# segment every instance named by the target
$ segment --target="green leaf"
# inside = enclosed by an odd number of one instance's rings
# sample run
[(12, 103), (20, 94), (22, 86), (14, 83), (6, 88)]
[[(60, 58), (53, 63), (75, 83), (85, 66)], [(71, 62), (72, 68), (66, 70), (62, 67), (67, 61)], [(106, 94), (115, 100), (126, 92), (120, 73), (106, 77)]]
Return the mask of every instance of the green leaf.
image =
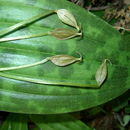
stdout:
[[(16, 70), (5, 72), (1, 72), (0, 75), (4, 74), (9, 75), (31, 78), (34, 80), (44, 80), (54, 82), (63, 82), (67, 84), (87, 85), (91, 85), (96, 83), (95, 76), (96, 71), (99, 66), (104, 59), (109, 59), (113, 65), (108, 65), (108, 76), (106, 80), (100, 89), (96, 89), (78, 88), (71, 86), (63, 86), (43, 85), (7, 78), (0, 76), (0, 110), (23, 113), (44, 114), (49, 114), (64, 113), (81, 110), (96, 106), (102, 104), (111, 100), (119, 96), (129, 89), (130, 79), (130, 68), (129, 70), (130, 62), (130, 52), (129, 41), (122, 37), (115, 29), (105, 22), (89, 12), (73, 4), (63, 0), (53, 0), (53, 2), (48, 0), (38, 0), (34, 1), (20, 0), (19, 1), (15, 0), (1, 0), (0, 5), (0, 30), (4, 29), (15, 24), (38, 14), (47, 12), (49, 10), (60, 9), (64, 8), (69, 10), (73, 14), (77, 21), (82, 27), (83, 31), (83, 38), (79, 38), (79, 37), (68, 40), (58, 40), (50, 36), (42, 37), (33, 39), (29, 39), (17, 41), (13, 41), (0, 43), (0, 67), (8, 67), (21, 65), (33, 63), (42, 59), (55, 55), (64, 54), (71, 55), (77, 58), (76, 52), (80, 52), (83, 57), (83, 63), (75, 64), (70, 65), (65, 67), (58, 67), (53, 64), (54, 63), (48, 62), (45, 64), (34, 67), (24, 69)], [(53, 29), (58, 28), (65, 28), (70, 29), (72, 28), (62, 23), (58, 18), (56, 14), (54, 14), (34, 23), (29, 26), (11, 34), (8, 37), (30, 34), (35, 34), (47, 32)], [(129, 34), (127, 37), (129, 38)]]
[(46, 115), (48, 116), (42, 115), (31, 115), (31, 117), (30, 117), (33, 122), (41, 129), (52, 130), (72, 130), (74, 129), (79, 130), (91, 130), (93, 129), (87, 126), (87, 125), (83, 123), (79, 120), (74, 119), (72, 116), (64, 114), (60, 115)]
[(0, 128), (0, 130), (28, 130), (27, 123), (27, 115), (15, 114), (9, 114), (9, 115)]
[(117, 118), (121, 125), (121, 126), (125, 127), (127, 124), (128, 126), (128, 124), (130, 120), (130, 115), (125, 115), (124, 114), (123, 119), (119, 116)]
[(130, 115), (125, 115), (123, 118), (123, 122), (124, 122), (123, 126), (126, 126), (130, 121)]

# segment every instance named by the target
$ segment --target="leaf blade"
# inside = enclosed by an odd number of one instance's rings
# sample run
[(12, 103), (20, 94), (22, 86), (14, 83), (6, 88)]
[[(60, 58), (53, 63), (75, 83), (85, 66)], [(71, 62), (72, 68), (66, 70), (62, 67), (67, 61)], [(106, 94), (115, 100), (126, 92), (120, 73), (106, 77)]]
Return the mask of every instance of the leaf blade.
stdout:
[[(40, 85), (14, 80), (9, 79), (1, 77), (0, 80), (0, 94), (1, 102), (0, 106), (1, 110), (8, 111), (23, 113), (39, 113), (46, 114), (63, 113), (82, 110), (88, 108), (101, 104), (110, 100), (120, 95), (129, 89), (129, 85), (130, 81), (129, 76), (130, 72), (127, 66), (130, 64), (127, 60), (128, 55), (129, 51), (128, 48), (129, 42), (125, 43), (125, 48), (123, 45), (124, 42), (120, 34), (109, 25), (92, 14), (70, 3), (66, 2), (62, 0), (56, 4), (52, 4), (48, 1), (44, 0), (42, 1), (38, 0), (38, 2), (33, 6), (25, 0), (18, 0), (20, 1), (12, 0), (13, 1), (5, 0), (0, 3), (2, 8), (0, 18), (0, 24), (2, 28), (12, 25), (37, 14), (42, 11), (42, 12), (51, 9), (57, 9), (65, 7), (73, 13), (78, 20), (82, 24), (84, 37), (81, 40), (77, 39), (66, 40), (61, 42), (48, 36), (45, 38), (41, 38), (3, 43), (0, 44), (0, 55), (1, 67), (8, 66), (14, 66), (27, 63), (33, 63), (33, 62), (55, 54), (66, 54), (75, 55), (75, 52), (79, 52), (83, 55), (84, 59), (84, 64), (75, 64), (64, 69), (55, 67), (49, 62), (45, 65), (37, 67), (19, 71), (11, 71), (7, 73), (12, 75), (19, 74), (22, 76), (27, 76), (27, 77), (51, 80), (55, 81), (55, 80), (68, 82), (93, 84), (96, 81), (93, 78), (100, 61), (106, 58), (110, 59), (113, 65), (109, 67), (108, 76), (107, 80), (100, 89), (80, 89), (61, 86), (56, 86)], [(64, 27), (68, 28), (69, 27), (60, 23), (56, 15), (52, 16), (38, 22), (33, 25), (28, 27), (28, 30), (19, 31), (9, 36), (14, 36), (23, 34), (28, 33), (35, 33), (46, 32), (52, 29), (59, 27)], [(56, 0), (54, 0), (54, 3), (58, 1)], [(19, 4), (21, 6), (17, 8)], [(20, 104), (24, 104), (24, 107)]]

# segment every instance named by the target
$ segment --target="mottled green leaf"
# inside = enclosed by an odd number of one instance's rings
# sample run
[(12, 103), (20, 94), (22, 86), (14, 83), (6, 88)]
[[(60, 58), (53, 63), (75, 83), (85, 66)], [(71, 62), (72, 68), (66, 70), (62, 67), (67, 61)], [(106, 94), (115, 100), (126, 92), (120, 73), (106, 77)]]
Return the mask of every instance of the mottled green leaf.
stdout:
[[(51, 0), (53, 1), (45, 0), (1, 0), (0, 5), (0, 28), (1, 30), (13, 25), (24, 20), (43, 12), (44, 13), (48, 11), (48, 10), (67, 9), (73, 14), (77, 21), (82, 27), (83, 31), (83, 38), (78, 37), (67, 40), (58, 40), (50, 36), (43, 37), (23, 40), (6, 42), (0, 43), (0, 67), (8, 67), (21, 65), (33, 63), (42, 59), (52, 56), (62, 54), (73, 55), (71, 56), (77, 57), (76, 52), (80, 52), (83, 57), (83, 62), (78, 64), (74, 64), (64, 67), (58, 67), (53, 64), (54, 63), (48, 62), (45, 64), (34, 67), (23, 69), (5, 72), (3, 73), (7, 75), (20, 76), (30, 78), (33, 80), (44, 80), (54, 82), (63, 82), (67, 84), (87, 85), (91, 87), (94, 84), (96, 84), (95, 75), (97, 69), (101, 63), (104, 59), (108, 59), (112, 62), (112, 66), (108, 64), (108, 75), (107, 79), (101, 87), (102, 88), (96, 89), (78, 88), (74, 87), (64, 86), (41, 85), (33, 83), (10, 79), (11, 78), (0, 77), (0, 110), (8, 111), (12, 112), (40, 114), (61, 113), (65, 113), (75, 111), (77, 111), (96, 106), (103, 103), (107, 102), (122, 94), (130, 88), (130, 68), (129, 70), (130, 62), (130, 52), (129, 41), (122, 37), (115, 29), (105, 22), (89, 12), (73, 4), (63, 0)], [(72, 28), (62, 23), (58, 18), (56, 14), (54, 14), (34, 23), (29, 26), (11, 34), (8, 37), (30, 34), (35, 34), (47, 32), (53, 29), (58, 28), (63, 28), (72, 29)], [(127, 37), (130, 38), (129, 34)]]

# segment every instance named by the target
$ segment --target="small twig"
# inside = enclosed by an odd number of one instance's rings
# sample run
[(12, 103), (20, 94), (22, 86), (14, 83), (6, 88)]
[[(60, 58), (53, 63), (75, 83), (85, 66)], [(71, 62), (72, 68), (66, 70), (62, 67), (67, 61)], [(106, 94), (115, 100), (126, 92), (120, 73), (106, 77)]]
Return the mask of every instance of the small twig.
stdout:
[(114, 6), (119, 4), (119, 1), (118, 1), (114, 3), (113, 4), (104, 6), (96, 7), (86, 6), (85, 8), (91, 11), (106, 10), (104, 9), (110, 8)]
[(3, 42), (11, 41), (20, 40), (33, 38), (47, 36), (45, 35), (49, 35), (49, 32), (45, 33), (35, 34), (30, 35), (26, 35), (13, 37), (9, 37), (5, 38), (7, 37), (3, 38), (0, 38), (0, 43)]
[(55, 13), (54, 10), (50, 10), (52, 11), (48, 10), (48, 12), (45, 12), (32, 17), (23, 21), (16, 24), (12, 26), (8, 27), (7, 28), (0, 31), (0, 37), (2, 37), (6, 35), (19, 29), (26, 26), (31, 24), (41, 19), (42, 18), (52, 14)]
[(49, 61), (49, 57), (46, 58), (40, 61), (30, 64), (22, 65), (14, 67), (8, 67), (0, 68), (0, 71), (2, 71), (15, 70), (25, 68), (31, 67), (42, 64), (47, 63), (45, 62)]
[(114, 26), (115, 29), (120, 30), (130, 31), (130, 29), (118, 26)]
[(90, 9), (90, 6), (88, 6), (86, 7), (85, 8), (91, 11), (92, 11), (105, 10), (106, 9), (110, 7), (111, 6), (107, 6), (95, 7), (91, 7)]

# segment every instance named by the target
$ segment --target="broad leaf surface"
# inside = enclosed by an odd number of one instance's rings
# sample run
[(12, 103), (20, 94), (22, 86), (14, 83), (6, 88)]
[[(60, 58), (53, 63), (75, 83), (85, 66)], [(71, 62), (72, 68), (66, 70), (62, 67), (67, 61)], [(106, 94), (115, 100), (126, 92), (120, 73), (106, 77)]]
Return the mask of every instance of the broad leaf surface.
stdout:
[[(31, 63), (56, 54), (66, 54), (70, 55), (77, 56), (76, 51), (82, 54), (84, 59), (83, 63), (76, 63), (66, 67), (58, 67), (49, 62), (45, 64), (30, 68), (23, 69), (12, 71), (4, 72), (4, 73), (12, 75), (27, 77), (34, 79), (41, 79), (48, 80), (54, 82), (62, 82), (76, 84), (95, 84), (95, 74), (98, 67), (105, 58), (109, 59), (113, 64), (108, 66), (108, 77), (106, 81), (100, 89), (80, 88), (65, 86), (42, 85), (10, 79), (8, 78), (0, 77), (0, 110), (8, 111), (13, 112), (41, 114), (63, 113), (82, 110), (88, 108), (107, 102), (122, 94), (129, 89), (130, 80), (129, 76), (130, 72), (129, 65), (130, 67), (130, 52), (129, 41), (122, 38), (120, 34), (109, 25), (105, 22), (87, 11), (73, 4), (63, 0), (17, 0), (1, 0), (0, 5), (0, 28), (1, 30), (38, 14), (45, 11), (55, 9), (65, 8), (72, 12), (76, 18), (79, 24), (81, 24), (83, 29), (83, 38), (74, 38), (70, 40), (61, 41), (49, 36), (44, 37), (18, 41), (0, 43), (0, 67), (15, 66)], [(45, 32), (59, 27), (72, 28), (68, 26), (63, 24), (58, 18), (56, 14), (54, 14), (39, 21), (8, 36), (13, 36)]]
[(57, 115), (31, 115), (31, 119), (40, 129), (53, 130), (74, 130), (72, 129), (81, 130), (91, 130), (93, 129), (89, 127), (85, 124), (79, 120), (77, 120), (71, 116), (69, 115), (64, 114), (60, 115), (59, 114)]

